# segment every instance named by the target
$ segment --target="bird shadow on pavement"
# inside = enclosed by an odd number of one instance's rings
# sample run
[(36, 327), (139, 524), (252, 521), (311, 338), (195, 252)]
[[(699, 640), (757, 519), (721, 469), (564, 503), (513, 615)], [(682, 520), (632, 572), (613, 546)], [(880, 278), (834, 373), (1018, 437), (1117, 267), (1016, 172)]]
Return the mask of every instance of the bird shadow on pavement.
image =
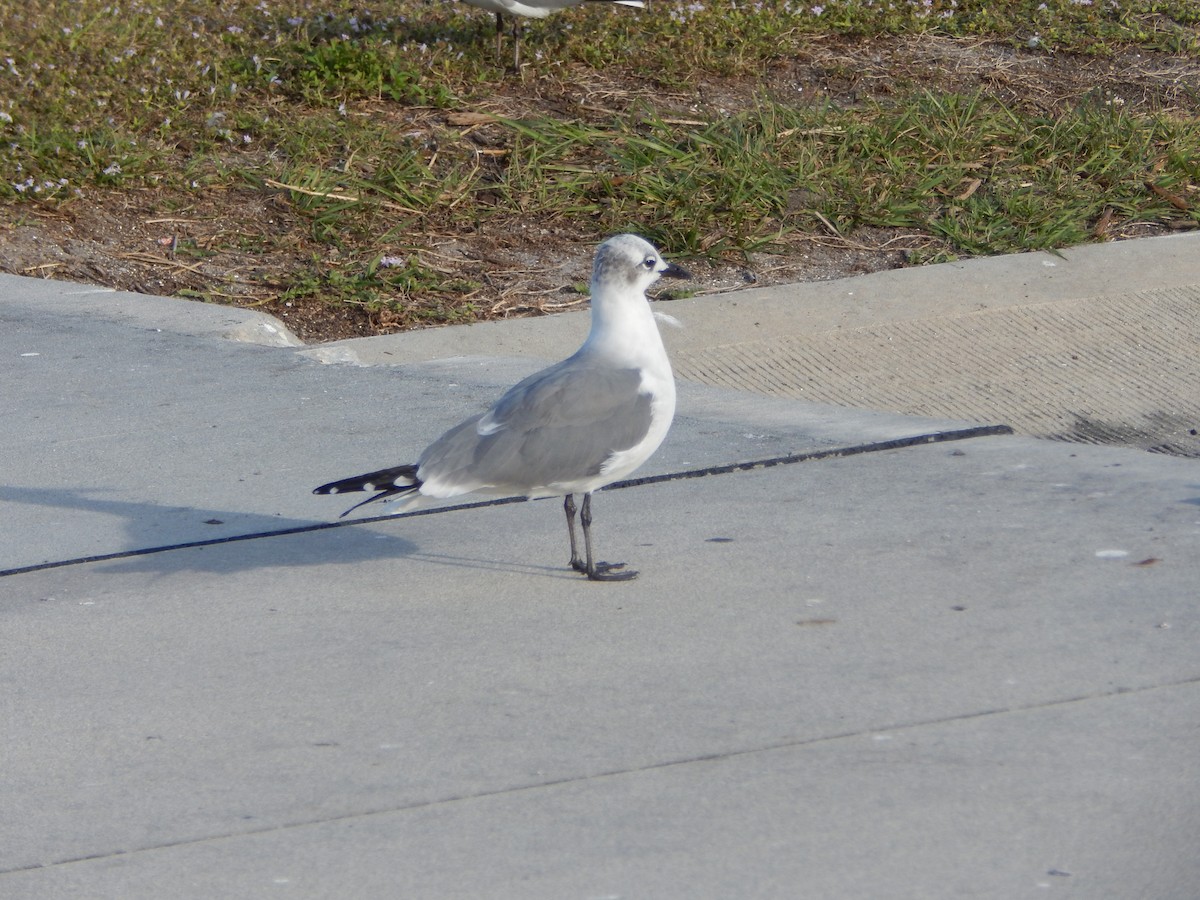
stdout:
[[(115, 549), (81, 552), (66, 539), (57, 550), (47, 546), (26, 554), (46, 561), (42, 563), (20, 563), (0, 557), (0, 575), (88, 562), (109, 573), (172, 573), (192, 571), (222, 574), (271, 567), (341, 566), (398, 558), (453, 567), (579, 578), (575, 573), (563, 568), (452, 553), (422, 551), (415, 541), (380, 530), (403, 525), (390, 515), (328, 521), (305, 520), (219, 509), (160, 505), (148, 502), (107, 499), (91, 488), (39, 488), (0, 486), (0, 502), (58, 508), (95, 516), (96, 528), (125, 532)], [(424, 514), (454, 514), (455, 508), (431, 509)], [(9, 517), (9, 528), (21, 528), (18, 516)], [(22, 543), (15, 537), (2, 543), (11, 548)]]

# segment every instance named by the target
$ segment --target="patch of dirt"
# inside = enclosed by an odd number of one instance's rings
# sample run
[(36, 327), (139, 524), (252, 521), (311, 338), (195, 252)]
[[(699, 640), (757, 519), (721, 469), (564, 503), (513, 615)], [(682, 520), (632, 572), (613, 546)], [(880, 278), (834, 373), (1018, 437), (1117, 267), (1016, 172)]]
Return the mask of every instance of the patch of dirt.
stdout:
[[(243, 188), (177, 196), (154, 190), (91, 191), (84, 197), (58, 205), (0, 204), (0, 272), (93, 283), (128, 291), (196, 297), (260, 309), (280, 317), (303, 341), (319, 342), (419, 327), (421, 320), (363, 306), (324, 303), (317, 297), (287, 301), (279, 296), (297, 271), (316, 260), (333, 271), (345, 262), (336, 249), (312, 239), (307, 221), (282, 188)], [(711, 116), (746, 108), (766, 91), (782, 102), (854, 104), (922, 86), (942, 91), (983, 92), (1006, 103), (1052, 113), (1089, 95), (1133, 109), (1200, 115), (1200, 66), (1189, 60), (1137, 51), (1099, 60), (1020, 51), (1001, 44), (922, 37), (861, 40), (830, 37), (811, 41), (796, 58), (778, 61), (760, 79), (716, 80), (665, 95), (648, 81), (587, 70), (543, 78), (533, 68), (498, 85), (496, 96), (477, 112), (574, 118), (604, 117), (653, 102), (683, 116)], [(587, 303), (573, 286), (587, 283), (596, 236), (558, 221), (535, 221), (510, 231), (489, 230), (486, 224), (467, 233), (414, 235), (421, 263), (451, 279), (480, 285), (450, 302), (470, 304), (480, 319), (543, 314)], [(710, 292), (790, 282), (824, 280), (908, 265), (914, 251), (926, 258), (944, 248), (927, 235), (904, 229), (861, 229), (848, 236), (826, 233), (790, 235), (779, 252), (750, 254), (747, 258), (687, 263), (696, 277), (689, 289)], [(458, 113), (374, 105), (357, 113), (384, 116), (406, 132), (452, 126)], [(1118, 222), (1104, 223), (1107, 239), (1149, 236), (1165, 229)]]

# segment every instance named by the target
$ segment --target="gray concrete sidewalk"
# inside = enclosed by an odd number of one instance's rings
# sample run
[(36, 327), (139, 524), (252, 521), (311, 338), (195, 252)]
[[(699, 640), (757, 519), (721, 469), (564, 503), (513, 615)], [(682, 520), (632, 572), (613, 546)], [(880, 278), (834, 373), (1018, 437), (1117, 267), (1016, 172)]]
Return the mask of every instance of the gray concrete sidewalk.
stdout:
[[(552, 501), (439, 511), (326, 529), (342, 502), (308, 493), (323, 480), (412, 457), (428, 440), (538, 364), (515, 348), (563, 356), (586, 326), (580, 317), (474, 327), (336, 347), (294, 348), (271, 320), (160, 298), (71, 293), (80, 287), (0, 277), (0, 355), (6, 362), (0, 524), (0, 609), (5, 627), (1, 665), (0, 897), (728, 897), (931, 898), (1040, 896), (1194, 898), (1200, 879), (1194, 836), (1200, 823), (1200, 463), (1183, 457), (977, 431), (970, 422), (843, 408), (684, 381), (677, 427), (644, 473), (655, 479), (596, 497), (599, 550), (642, 571), (631, 584), (591, 584), (568, 572), (560, 507)], [(997, 310), (1008, 288), (1047, 303), (1078, 301), (1087, 279), (1056, 276), (1053, 299), (1030, 256), (896, 273), (822, 286), (830, 299), (892, 294), (878, 328), (943, 296), (978, 297), (986, 273)], [(670, 305), (694, 354), (747, 342), (703, 340), (766, 324), (771, 341), (831, 333), (796, 323), (779, 293), (697, 299)], [(1190, 242), (1172, 239), (1086, 249), (1087, 278), (1136, 251), (1137, 279), (1088, 296), (1189, 288)]]

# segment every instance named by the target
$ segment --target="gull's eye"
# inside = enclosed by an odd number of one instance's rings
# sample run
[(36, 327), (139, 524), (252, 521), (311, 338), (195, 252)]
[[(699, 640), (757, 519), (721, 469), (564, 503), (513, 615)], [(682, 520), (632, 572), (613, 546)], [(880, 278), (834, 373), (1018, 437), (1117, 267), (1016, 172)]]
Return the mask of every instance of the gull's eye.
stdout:
[(654, 270), (656, 266), (657, 261), (655, 257), (651, 256), (647, 256), (644, 260), (642, 264), (645, 269), (650, 270)]

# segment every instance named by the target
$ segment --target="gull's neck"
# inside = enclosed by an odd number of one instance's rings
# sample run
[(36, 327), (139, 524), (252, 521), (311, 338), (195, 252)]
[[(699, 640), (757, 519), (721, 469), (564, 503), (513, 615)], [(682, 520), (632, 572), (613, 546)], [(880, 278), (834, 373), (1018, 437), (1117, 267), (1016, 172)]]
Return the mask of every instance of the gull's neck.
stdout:
[(593, 284), (591, 307), (591, 328), (581, 351), (601, 354), (610, 359), (638, 366), (666, 362), (667, 357), (656, 322), (644, 293), (635, 289), (623, 291), (602, 290)]

